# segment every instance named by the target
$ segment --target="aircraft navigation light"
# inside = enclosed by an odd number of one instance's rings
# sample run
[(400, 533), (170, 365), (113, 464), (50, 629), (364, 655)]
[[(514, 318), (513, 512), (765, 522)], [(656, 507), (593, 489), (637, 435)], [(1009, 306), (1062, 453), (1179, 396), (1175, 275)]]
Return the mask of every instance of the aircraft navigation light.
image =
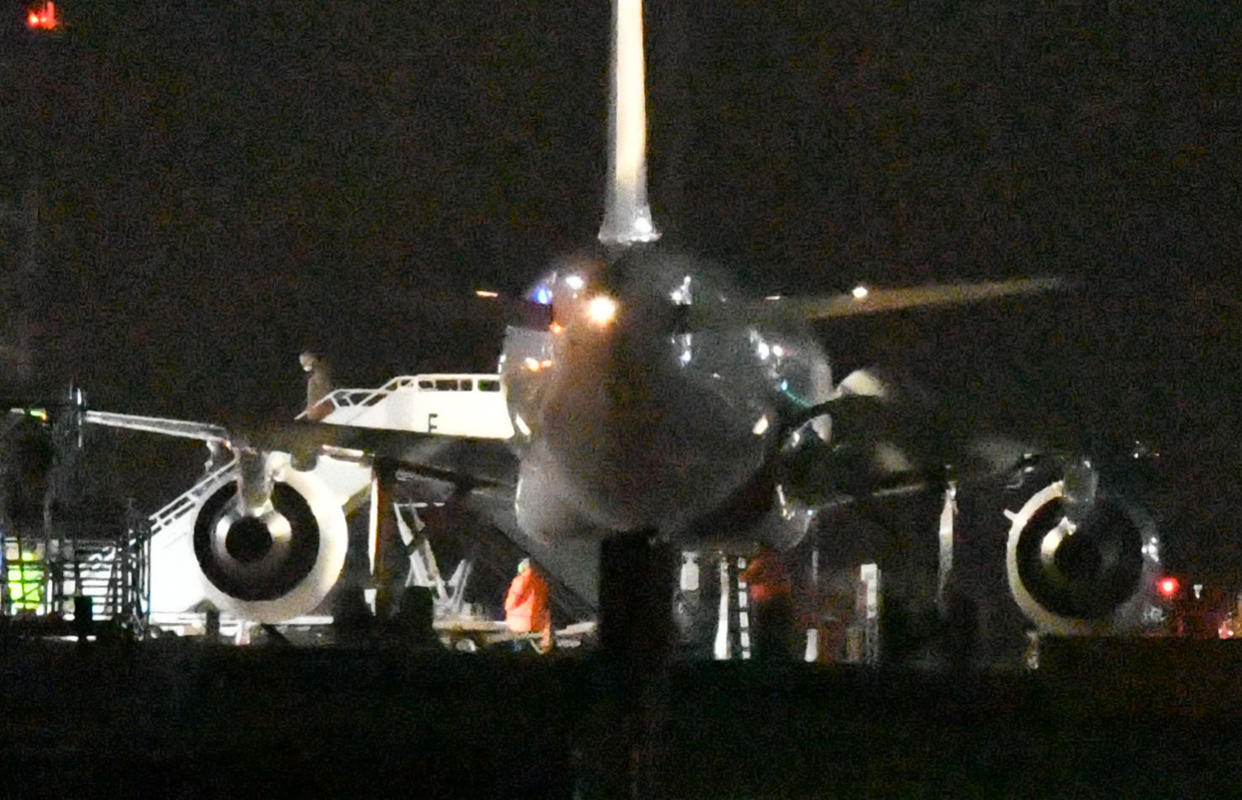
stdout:
[(483, 298), (497, 298), (499, 295), (497, 291), (479, 289), (475, 291), (476, 296)]
[(752, 433), (757, 436), (761, 436), (768, 430), (770, 423), (767, 415), (765, 414), (758, 419), (752, 429)]
[(777, 344), (772, 346), (772, 353), (777, 359), (782, 358), (786, 355), (786, 351), (781, 345)]
[(58, 27), (59, 23), (57, 16), (54, 2), (48, 1), (37, 7), (29, 10), (27, 18), (28, 27), (37, 30), (52, 30)]
[(670, 293), (670, 299), (675, 303), (679, 305), (689, 305), (692, 301), (691, 278), (688, 274), (683, 279), (680, 285), (673, 289)]
[(1158, 589), (1161, 595), (1166, 598), (1172, 598), (1177, 594), (1180, 588), (1180, 583), (1177, 578), (1170, 576), (1166, 576), (1158, 581)]
[(763, 298), (767, 301), (778, 301), (782, 299), (782, 295), (776, 294), (778, 295), (770, 295)]
[(615, 317), (617, 309), (616, 301), (606, 295), (597, 295), (589, 301), (586, 311), (588, 319), (594, 324), (600, 327), (608, 326)]
[(573, 274), (566, 277), (565, 282), (569, 288), (575, 291), (578, 291), (585, 287), (585, 282), (581, 275)]
[(552, 291), (546, 286), (540, 285), (535, 291), (533, 296), (536, 303), (543, 305), (550, 305), (552, 301)]
[(866, 286), (859, 284), (851, 292), (853, 297), (857, 300), (863, 300), (868, 296), (869, 292)]

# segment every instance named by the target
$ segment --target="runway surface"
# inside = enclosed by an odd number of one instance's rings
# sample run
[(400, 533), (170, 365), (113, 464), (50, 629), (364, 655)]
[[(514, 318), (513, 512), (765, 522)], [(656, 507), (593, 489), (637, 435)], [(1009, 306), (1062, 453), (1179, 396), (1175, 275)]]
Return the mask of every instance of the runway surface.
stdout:
[[(127, 647), (50, 642), (11, 643), (0, 661), (3, 755), (0, 764), (0, 797), (316, 797), (585, 797), (600, 769), (626, 747), (625, 729), (639, 703), (620, 672), (591, 657), (536, 658), (517, 655), (421, 652), (365, 645), (347, 648), (213, 647), (182, 640), (160, 640)], [(1035, 673), (956, 674), (849, 666), (781, 665), (770, 667), (738, 662), (678, 664), (644, 696), (657, 698), (647, 794), (675, 798), (927, 797), (1222, 797), (1235, 795), (1242, 752), (1241, 649), (1232, 642), (1163, 642), (1154, 643), (1073, 643), (1045, 651), (1045, 665)]]

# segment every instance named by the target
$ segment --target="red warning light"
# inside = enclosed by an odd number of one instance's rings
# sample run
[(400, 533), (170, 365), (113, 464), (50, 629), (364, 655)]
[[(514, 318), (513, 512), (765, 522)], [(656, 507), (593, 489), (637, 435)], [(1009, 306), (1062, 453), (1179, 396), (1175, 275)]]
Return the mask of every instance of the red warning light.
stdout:
[(59, 23), (56, 14), (55, 4), (51, 0), (47, 0), (41, 6), (28, 10), (27, 23), (30, 28), (36, 30), (52, 30), (58, 27)]
[(1158, 581), (1158, 589), (1161, 595), (1167, 598), (1171, 598), (1176, 595), (1180, 587), (1180, 583), (1176, 577), (1164, 577)]

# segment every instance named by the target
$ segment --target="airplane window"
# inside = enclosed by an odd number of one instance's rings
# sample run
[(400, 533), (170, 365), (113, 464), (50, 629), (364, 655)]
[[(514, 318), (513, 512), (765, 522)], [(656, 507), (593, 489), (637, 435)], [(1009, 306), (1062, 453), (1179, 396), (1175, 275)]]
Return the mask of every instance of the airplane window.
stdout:
[(433, 382), (429, 380), (418, 380), (418, 389), (429, 390), (434, 388)]
[(493, 379), (484, 379), (477, 382), (479, 391), (492, 392), (499, 392), (501, 388), (500, 381)]
[(454, 391), (458, 389), (458, 381), (454, 380), (443, 379), (435, 381), (435, 388), (439, 391)]
[(473, 391), (473, 384), (472, 380), (468, 379), (464, 379), (460, 381), (460, 389), (463, 391)]

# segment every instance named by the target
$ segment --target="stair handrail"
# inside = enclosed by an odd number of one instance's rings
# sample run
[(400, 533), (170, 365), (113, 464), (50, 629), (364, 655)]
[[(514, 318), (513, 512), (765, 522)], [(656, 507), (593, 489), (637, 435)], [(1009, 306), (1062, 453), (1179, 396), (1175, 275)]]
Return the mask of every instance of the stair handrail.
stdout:
[(200, 504), (204, 498), (215, 491), (232, 477), (237, 465), (237, 459), (235, 457), (225, 464), (203, 476), (197, 483), (148, 517), (150, 528), (149, 537), (153, 538), (166, 527)]
[[(232, 460), (205, 475), (190, 488), (155, 512), (148, 516), (149, 530), (147, 535), (149, 539), (199, 505), (204, 497), (208, 496), (230, 479), (237, 464), (235, 456)], [(105, 564), (113, 557), (117, 548), (114, 544), (91, 555), (80, 565), (84, 568), (93, 569)], [(126, 544), (133, 544), (132, 539)]]
[[(337, 388), (322, 398), (318, 403), (329, 403), (332, 407), (329, 414), (341, 409), (354, 408), (368, 408), (375, 405), (381, 400), (399, 389), (415, 385), (418, 376), (402, 375), (390, 379), (378, 388)], [(295, 419), (300, 420), (307, 419), (307, 411), (303, 410)], [(347, 423), (354, 415), (347, 419), (333, 420), (339, 423)]]

